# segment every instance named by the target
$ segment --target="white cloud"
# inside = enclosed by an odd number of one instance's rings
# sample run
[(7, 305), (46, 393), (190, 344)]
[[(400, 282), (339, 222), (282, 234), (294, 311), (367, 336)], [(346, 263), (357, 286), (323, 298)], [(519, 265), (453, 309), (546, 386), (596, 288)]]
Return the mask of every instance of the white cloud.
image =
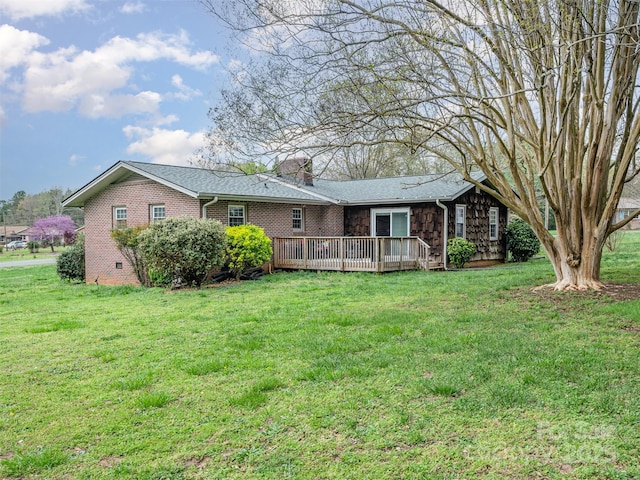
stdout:
[(75, 166), (81, 161), (87, 158), (81, 155), (73, 154), (70, 157), (68, 162), (70, 166)]
[(31, 18), (39, 16), (52, 16), (61, 15), (67, 13), (75, 13), (83, 11), (90, 7), (84, 0), (0, 0), (0, 11), (6, 14), (13, 20), (17, 20), (25, 18)]
[(155, 92), (146, 91), (135, 95), (106, 95), (94, 94), (85, 96), (82, 100), (78, 108), (78, 112), (82, 115), (91, 118), (99, 118), (103, 117), (118, 118), (130, 114), (153, 113), (158, 111), (161, 100), (161, 95)]
[(152, 119), (152, 123), (151, 124), (156, 127), (163, 125), (169, 125), (174, 123), (178, 121), (179, 117), (178, 116), (173, 114), (170, 114), (166, 116), (159, 116), (157, 117)]
[(192, 88), (185, 85), (181, 76), (176, 74), (172, 77), (171, 81), (172, 85), (178, 89), (178, 92), (171, 94), (172, 97), (181, 100), (186, 101), (191, 99), (202, 95), (201, 91)]
[(141, 2), (127, 2), (120, 8), (120, 12), (126, 14), (132, 14), (141, 13), (146, 10), (146, 5)]
[(0, 127), (2, 127), (7, 124), (8, 119), (7, 114), (1, 104), (0, 107)]
[(123, 89), (134, 89), (131, 80), (136, 62), (151, 62), (164, 59), (196, 69), (204, 69), (218, 61), (218, 56), (206, 51), (191, 51), (189, 36), (183, 31), (176, 35), (157, 33), (140, 34), (135, 39), (115, 37), (94, 51), (78, 51), (74, 46), (49, 53), (32, 52), (25, 61), (23, 106), (26, 111), (67, 111), (77, 107), (80, 114), (93, 118), (102, 117), (117, 117), (128, 114), (156, 112), (162, 96), (154, 92), (141, 92), (136, 94), (116, 91)]
[(30, 54), (38, 47), (49, 44), (49, 40), (42, 35), (24, 30), (19, 30), (12, 26), (6, 25), (0, 25), (0, 84), (7, 80), (9, 76), (9, 71), (13, 68), (24, 64), (27, 60)]
[(199, 132), (191, 133), (184, 130), (171, 130), (156, 128), (150, 129), (134, 126), (127, 126), (123, 130), (127, 138), (136, 140), (128, 146), (127, 152), (131, 154), (140, 154), (150, 158), (152, 162), (173, 165), (188, 165), (189, 161), (193, 156), (194, 152), (205, 145), (205, 137), (204, 132)]

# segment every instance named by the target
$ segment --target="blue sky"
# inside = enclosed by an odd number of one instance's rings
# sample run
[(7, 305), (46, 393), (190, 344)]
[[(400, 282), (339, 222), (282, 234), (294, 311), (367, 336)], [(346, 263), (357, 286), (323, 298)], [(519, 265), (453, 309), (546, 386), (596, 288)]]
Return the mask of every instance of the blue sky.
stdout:
[(9, 199), (19, 190), (34, 194), (56, 186), (77, 189), (119, 160), (131, 160), (187, 165), (195, 150), (203, 144), (203, 134), (209, 125), (207, 111), (215, 103), (220, 88), (230, 80), (226, 69), (236, 61), (223, 27), (194, 0), (0, 0), (0, 199)]

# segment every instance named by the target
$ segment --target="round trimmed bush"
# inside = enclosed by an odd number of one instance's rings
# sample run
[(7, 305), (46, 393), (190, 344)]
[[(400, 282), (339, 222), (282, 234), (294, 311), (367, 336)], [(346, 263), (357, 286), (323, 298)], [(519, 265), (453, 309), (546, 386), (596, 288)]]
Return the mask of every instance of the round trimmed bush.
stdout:
[(456, 268), (463, 268), (465, 263), (469, 261), (476, 251), (476, 245), (472, 242), (466, 240), (462, 238), (456, 237), (447, 241), (447, 253), (450, 260)]
[(272, 251), (271, 240), (267, 237), (262, 228), (251, 224), (230, 227), (227, 227), (227, 247), (226, 252), (228, 265), (230, 270), (235, 277), (239, 279), (243, 271), (260, 266), (271, 259)]
[(198, 219), (190, 217), (173, 217), (162, 221), (153, 223), (139, 235), (139, 245), (147, 268), (160, 278), (180, 279), (184, 284), (200, 286), (210, 271), (224, 264), (225, 257), (226, 235), (224, 227), (219, 221), (211, 219)]
[(84, 237), (83, 235), (78, 235), (74, 244), (58, 256), (56, 263), (56, 268), (58, 276), (62, 279), (72, 281), (84, 282), (86, 277), (85, 274), (85, 260)]
[(505, 234), (507, 241), (507, 248), (514, 262), (526, 262), (539, 252), (541, 244), (531, 227), (523, 220), (519, 218), (514, 218), (505, 229)]

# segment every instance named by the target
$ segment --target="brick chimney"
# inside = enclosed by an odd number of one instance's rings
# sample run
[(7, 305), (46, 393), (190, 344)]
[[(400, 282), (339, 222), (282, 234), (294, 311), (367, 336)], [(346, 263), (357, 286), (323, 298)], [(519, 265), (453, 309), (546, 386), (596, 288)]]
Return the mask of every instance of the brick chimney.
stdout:
[(313, 175), (312, 160), (307, 157), (291, 157), (279, 162), (276, 168), (276, 172), (278, 176), (287, 176), (302, 182), (306, 186), (313, 186)]

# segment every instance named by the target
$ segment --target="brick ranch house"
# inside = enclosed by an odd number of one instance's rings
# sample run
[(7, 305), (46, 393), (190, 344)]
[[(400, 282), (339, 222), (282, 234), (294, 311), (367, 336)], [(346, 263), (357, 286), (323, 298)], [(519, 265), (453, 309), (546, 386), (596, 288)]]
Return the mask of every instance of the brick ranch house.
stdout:
[[(269, 237), (336, 237), (343, 236), (402, 237), (412, 236), (420, 238), (430, 245), (430, 265), (442, 268), (446, 239), (459, 236), (476, 243), (477, 251), (471, 262), (492, 263), (504, 261), (506, 254), (504, 231), (507, 221), (507, 208), (497, 200), (455, 174), (338, 181), (315, 178), (306, 170), (297, 175), (256, 174), (252, 175), (215, 171), (199, 168), (120, 161), (67, 198), (63, 206), (84, 208), (85, 219), (86, 281), (107, 284), (137, 283), (132, 270), (116, 247), (110, 236), (111, 229), (146, 224), (169, 217), (185, 215), (201, 218), (217, 219), (225, 225), (253, 224), (262, 227)], [(482, 173), (474, 173), (474, 180), (485, 181)]]

